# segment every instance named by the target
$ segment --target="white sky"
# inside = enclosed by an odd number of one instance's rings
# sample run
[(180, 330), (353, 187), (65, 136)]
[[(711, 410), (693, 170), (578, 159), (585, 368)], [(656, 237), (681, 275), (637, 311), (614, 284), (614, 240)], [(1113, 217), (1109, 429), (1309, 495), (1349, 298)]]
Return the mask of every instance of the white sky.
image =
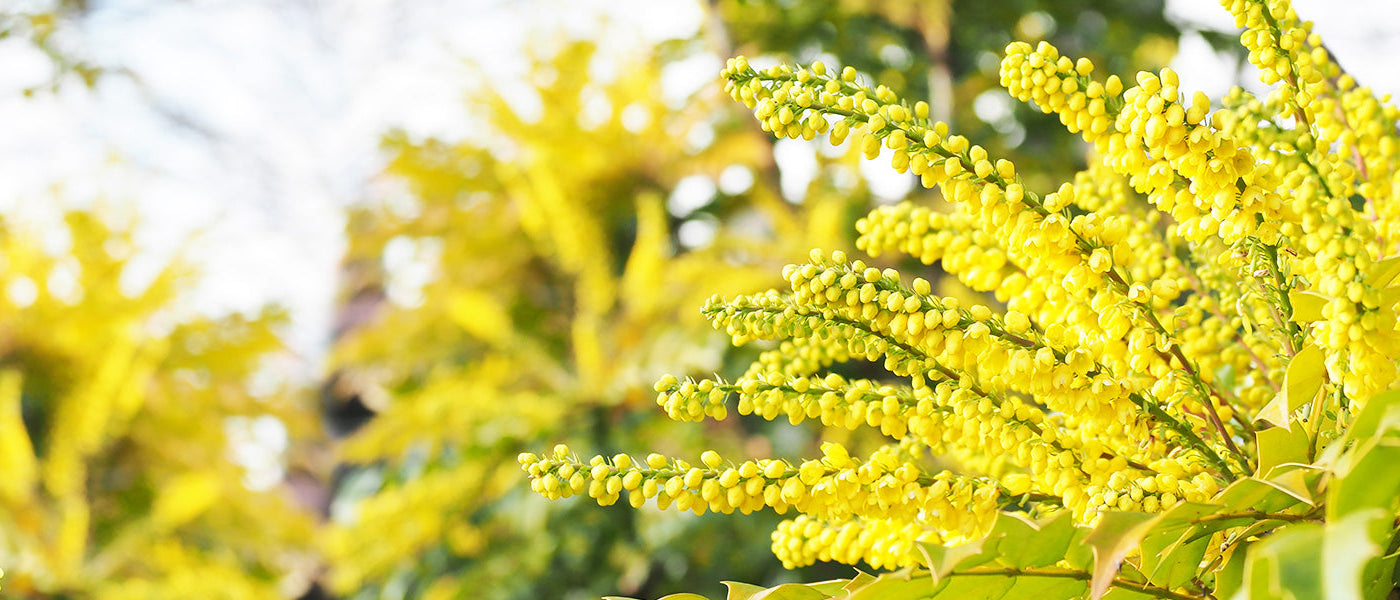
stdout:
[(25, 99), (17, 91), (48, 78), (48, 61), (19, 39), (0, 44), (0, 181), (0, 210), (36, 218), (52, 217), (53, 186), (63, 187), (58, 199), (72, 205), (134, 201), (145, 224), (140, 230), (147, 276), (174, 252), (184, 251), (202, 265), (204, 276), (189, 303), (208, 312), (251, 311), (270, 301), (288, 305), (294, 317), (291, 345), (308, 358), (310, 374), (328, 333), (343, 242), (341, 208), (363, 198), (383, 159), (378, 147), (381, 134), (394, 127), (455, 139), (472, 131), (462, 106), (470, 59), (488, 73), (506, 78), (526, 69), (525, 45), (539, 42), (523, 24), (581, 35), (600, 29), (600, 14), (642, 19), (630, 27), (614, 27), (602, 51), (622, 52), (641, 47), (640, 41), (690, 35), (700, 14), (692, 1), (663, 8), (642, 0), (413, 2), (350, 0), (337, 2), (112, 0), (96, 3), (80, 30), (65, 32), (72, 47), (103, 65), (128, 69), (136, 76), (108, 75), (93, 93), (72, 82), (56, 95)]
[[(44, 79), (47, 61), (16, 39), (0, 45), (0, 211), (42, 213), (55, 202), (50, 187), (62, 183), (62, 201), (81, 205), (104, 197), (116, 204), (133, 199), (145, 223), (140, 240), (152, 265), (187, 245), (193, 232), (201, 233), (187, 249), (206, 273), (190, 304), (205, 311), (252, 310), (269, 301), (288, 305), (295, 321), (290, 344), (306, 357), (307, 374), (314, 376), (329, 327), (342, 244), (340, 208), (363, 198), (381, 164), (378, 137), (392, 126), (453, 139), (474, 131), (461, 106), (469, 58), (500, 78), (524, 71), (526, 45), (542, 41), (528, 32), (563, 30), (590, 36), (599, 28), (598, 14), (610, 14), (613, 24), (604, 38), (615, 53), (637, 48), (639, 41), (690, 35), (701, 17), (695, 0), (486, 1), (305, 0), (187, 1), (93, 0), (93, 13), (66, 41), (104, 65), (128, 68), (136, 77), (108, 76), (92, 94), (74, 83), (56, 95), (24, 100), (16, 91)], [(1295, 1), (1299, 14), (1312, 19), (1344, 66), (1371, 86), (1400, 96), (1400, 4), (1389, 0)], [(1203, 89), (1214, 97), (1235, 81), (1197, 40), (1186, 39), (1178, 65), (1184, 90)], [(1232, 24), (1213, 0), (1170, 0), (1172, 14), (1185, 21), (1227, 28)]]

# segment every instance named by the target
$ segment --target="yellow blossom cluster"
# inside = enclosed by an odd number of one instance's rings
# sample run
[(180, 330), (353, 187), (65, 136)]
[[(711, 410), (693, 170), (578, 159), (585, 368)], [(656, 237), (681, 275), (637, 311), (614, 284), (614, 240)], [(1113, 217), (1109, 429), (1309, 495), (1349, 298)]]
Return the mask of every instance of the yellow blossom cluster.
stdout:
[[(527, 453), (520, 456), (520, 463), (532, 477), (532, 489), (552, 499), (585, 493), (603, 505), (614, 504), (625, 491), (632, 506), (639, 507), (653, 498), (661, 509), (671, 506), (695, 512), (748, 513), (768, 506), (782, 514), (791, 510), (826, 523), (874, 518), (896, 523), (919, 523), (922, 530), (919, 540), (938, 542), (976, 537), (989, 529), (1000, 503), (1013, 502), (1014, 492), (994, 479), (957, 474), (945, 470), (929, 474), (916, 466), (910, 449), (892, 443), (863, 461), (851, 456), (841, 444), (828, 443), (823, 446), (823, 458), (792, 465), (785, 461), (768, 459), (732, 464), (713, 451), (704, 452), (699, 466), (653, 453), (640, 462), (623, 453), (609, 459), (599, 456), (585, 463), (570, 455), (568, 447), (559, 444), (548, 458)], [(860, 555), (891, 566), (914, 564), (918, 552), (912, 543), (883, 545)]]
[[(938, 191), (952, 211), (911, 203), (877, 208), (857, 223), (857, 248), (877, 260), (887, 254), (911, 257), (995, 298), (978, 305), (939, 295), (928, 278), (902, 276), (895, 261), (877, 264), (820, 249), (783, 271), (788, 289), (708, 302), (703, 313), (736, 344), (767, 344), (758, 361), (736, 380), (661, 378), (657, 403), (677, 420), (725, 419), (734, 406), (739, 414), (879, 432), (890, 442), (862, 461), (829, 441), (822, 458), (794, 465), (767, 459), (726, 468), (708, 452), (702, 468), (658, 455), (635, 467), (625, 455), (579, 463), (564, 447), (548, 458), (521, 455), (537, 491), (551, 497), (586, 493), (607, 505), (627, 490), (634, 506), (651, 498), (689, 510), (797, 510), (773, 535), (773, 550), (788, 566), (830, 560), (886, 567), (910, 564), (915, 545), (975, 539), (998, 509), (1043, 514), (1068, 511), (1077, 523), (1095, 524), (1106, 511), (1163, 512), (1183, 502), (1206, 502), (1231, 483), (1273, 468), (1257, 447), (1264, 429), (1302, 427), (1314, 449), (1337, 436), (1368, 397), (1394, 385), (1400, 348), (1397, 184), (1397, 110), (1343, 73), (1285, 1), (1227, 0), (1252, 63), (1274, 90), (1262, 100), (1236, 89), (1217, 106), (1201, 92), (1187, 93), (1173, 70), (1097, 78), (1091, 60), (1062, 56), (1052, 44), (1011, 43), (1001, 64), (1001, 82), (1013, 97), (1032, 103), (1092, 144), (1089, 167), (1054, 190), (1029, 190), (1015, 167), (931, 119), (925, 102), (905, 103), (887, 86), (867, 87), (853, 68), (777, 66), (759, 69), (737, 56), (722, 71), (727, 91), (775, 135), (853, 144), (868, 158), (888, 155), (893, 168)], [(852, 378), (832, 371), (863, 360), (883, 366), (888, 377)], [(958, 476), (920, 458), (925, 454), (957, 465)]]

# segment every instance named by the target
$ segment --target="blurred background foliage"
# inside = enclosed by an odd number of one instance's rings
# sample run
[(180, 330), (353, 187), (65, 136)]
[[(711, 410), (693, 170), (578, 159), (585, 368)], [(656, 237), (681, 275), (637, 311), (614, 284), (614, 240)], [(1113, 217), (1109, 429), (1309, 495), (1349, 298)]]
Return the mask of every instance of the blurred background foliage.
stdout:
[[(767, 548), (776, 515), (698, 517), (569, 501), (548, 503), (529, 491), (514, 456), (565, 441), (582, 453), (657, 451), (685, 457), (712, 448), (728, 456), (811, 456), (818, 441), (810, 430), (737, 419), (700, 425), (672, 423), (655, 405), (651, 384), (663, 372), (734, 376), (753, 359), (753, 349), (733, 349), (698, 314), (706, 296), (755, 292), (780, 284), (780, 269), (815, 247), (851, 249), (854, 221), (875, 204), (930, 194), (906, 180), (866, 180), (857, 153), (800, 141), (771, 141), (710, 76), (729, 55), (848, 64), (910, 98), (928, 98), (939, 116), (996, 154), (1037, 164), (1032, 187), (1065, 178), (1084, 163), (1079, 142), (1052, 119), (1012, 101), (995, 83), (999, 50), (1013, 39), (1044, 39), (1118, 73), (1159, 68), (1174, 55), (1178, 33), (1157, 2), (1086, 0), (1059, 2), (711, 0), (695, 36), (640, 49), (622, 64), (604, 64), (598, 41), (545, 30), (520, 81), (475, 80), (463, 109), (486, 127), (461, 140), (386, 134), (387, 166), (361, 203), (348, 209), (341, 295), (324, 380), (313, 391), (278, 382), (280, 312), (212, 318), (193, 316), (179, 301), (191, 271), (177, 262), (143, 285), (129, 284), (130, 228), (98, 206), (71, 211), (62, 220), (67, 244), (46, 243), (36, 228), (7, 217), (0, 236), (0, 494), (0, 580), (8, 597), (453, 598), (588, 598), (610, 593), (652, 598), (679, 590), (719, 594), (721, 579), (771, 584), (848, 574), (841, 566), (785, 573)], [(63, 2), (33, 11), (0, 10), (0, 35), (23, 36), (53, 58), (56, 82), (75, 72), (87, 85), (102, 72), (51, 41), (52, 29), (82, 18), (85, 3)], [(273, 470), (254, 460), (268, 439), (283, 439)], [(696, 86), (675, 85), (698, 67), (706, 70)]]
[(281, 346), (273, 329), (281, 317), (275, 309), (255, 316), (185, 317), (174, 307), (189, 269), (173, 264), (146, 282), (131, 283), (128, 269), (132, 244), (125, 230), (109, 228), (95, 211), (67, 212), (45, 240), (36, 237), (34, 224), (7, 217), (0, 221), (0, 348), (0, 564), (5, 569), (4, 594), (11, 598), (266, 598), (294, 594), (313, 577), (317, 559), (311, 544), (317, 522), (277, 480), (256, 482), (228, 455), (239, 436), (258, 421), (308, 441), (321, 437), (293, 390), (274, 385), (249, 385), (264, 358)]

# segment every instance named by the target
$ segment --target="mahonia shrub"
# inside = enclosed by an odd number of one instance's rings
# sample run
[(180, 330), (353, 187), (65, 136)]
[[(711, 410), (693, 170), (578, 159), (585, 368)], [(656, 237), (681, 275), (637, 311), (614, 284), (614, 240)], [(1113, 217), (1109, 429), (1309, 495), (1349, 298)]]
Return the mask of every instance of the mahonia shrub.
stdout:
[[(886, 86), (866, 87), (853, 68), (775, 66), (757, 70), (740, 56), (722, 71), (727, 91), (777, 136), (855, 143), (870, 159), (888, 149), (894, 168), (939, 189), (951, 212), (910, 203), (878, 208), (857, 223), (858, 247), (872, 262), (813, 249), (809, 262), (784, 268), (789, 289), (708, 302), (703, 313), (738, 344), (766, 343), (757, 361), (737, 380), (661, 378), (657, 403), (675, 420), (725, 419), (730, 411), (834, 429), (875, 428), (889, 443), (867, 454), (828, 441), (811, 460), (737, 460), (706, 451), (697, 462), (660, 455), (578, 458), (563, 444), (544, 456), (519, 456), (535, 490), (551, 499), (586, 494), (604, 506), (618, 501), (705, 513), (771, 509), (790, 516), (773, 534), (772, 550), (789, 567), (832, 560), (891, 572), (769, 590), (731, 582), (729, 597), (996, 598), (1381, 598), (1394, 590), (1400, 473), (1387, 467), (1400, 459), (1400, 393), (1390, 391), (1396, 380), (1400, 206), (1397, 202), (1397, 109), (1346, 74), (1285, 1), (1228, 0), (1246, 51), (1270, 91), (1262, 98), (1235, 89), (1217, 106), (1201, 92), (1185, 93), (1172, 70), (1102, 77), (1087, 59), (1063, 56), (1050, 44), (1011, 43), (1001, 63), (1001, 82), (1011, 95), (1052, 114), (1092, 146), (1091, 166), (1051, 192), (1026, 189), (1016, 167), (931, 120), (925, 102), (907, 103)], [(906, 254), (996, 298), (996, 308), (937, 295), (927, 279), (872, 265), (883, 254)], [(887, 378), (843, 377), (837, 367), (867, 361), (883, 365)]]

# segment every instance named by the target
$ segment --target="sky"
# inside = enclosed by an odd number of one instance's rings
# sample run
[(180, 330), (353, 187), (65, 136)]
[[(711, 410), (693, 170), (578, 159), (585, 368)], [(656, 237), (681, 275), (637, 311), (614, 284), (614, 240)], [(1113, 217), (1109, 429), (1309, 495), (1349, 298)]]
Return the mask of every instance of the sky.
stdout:
[[(476, 129), (461, 107), (476, 68), (493, 78), (507, 79), (526, 70), (526, 47), (550, 43), (537, 31), (563, 31), (575, 35), (610, 31), (603, 53), (636, 51), (649, 42), (691, 34), (700, 15), (695, 3), (681, 3), (678, 10), (657, 11), (642, 1), (524, 2), (488, 1), (407, 3), (383, 0), (303, 1), (91, 1), (91, 12), (61, 40), (101, 65), (130, 71), (101, 77), (93, 91), (71, 82), (56, 94), (25, 98), (18, 92), (51, 76), (49, 61), (20, 38), (0, 42), (0, 165), (0, 210), (51, 222), (55, 200), (72, 205), (135, 206), (141, 222), (137, 244), (145, 250), (128, 284), (139, 288), (175, 253), (191, 257), (205, 273), (187, 301), (194, 309), (210, 313), (251, 312), (271, 301), (289, 307), (294, 321), (288, 345), (305, 356), (311, 371), (328, 338), (342, 243), (343, 208), (376, 193), (383, 160), (378, 140), (391, 129), (458, 140)], [(607, 25), (602, 20), (651, 13), (645, 23)]]
[[(558, 41), (557, 31), (603, 39), (603, 54), (635, 52), (656, 41), (693, 34), (703, 14), (694, 0), (527, 1), (263, 0), (218, 1), (90, 0), (91, 12), (59, 40), (103, 65), (130, 71), (102, 77), (92, 91), (74, 83), (29, 100), (17, 92), (50, 76), (48, 60), (21, 39), (0, 40), (0, 44), (0, 211), (43, 219), (55, 203), (104, 206), (120, 215), (128, 204), (141, 216), (138, 245), (144, 250), (128, 284), (138, 286), (175, 253), (189, 256), (205, 273), (188, 300), (189, 309), (212, 313), (253, 311), (269, 301), (287, 306), (294, 318), (288, 344), (303, 358), (304, 375), (315, 378), (333, 318), (344, 207), (383, 192), (381, 134), (393, 128), (454, 140), (479, 134), (480, 128), (461, 108), (477, 69), (502, 82), (524, 73), (528, 48)], [(1377, 89), (1400, 95), (1400, 4), (1389, 0), (1295, 1), (1348, 70)], [(1185, 90), (1201, 89), (1215, 97), (1237, 81), (1236, 73), (1215, 59), (1202, 40), (1187, 36), (1176, 64)], [(1170, 0), (1170, 14), (1180, 22), (1227, 30), (1232, 22), (1213, 0)], [(779, 148), (784, 177), (801, 182), (803, 165), (813, 162), (793, 148)]]

